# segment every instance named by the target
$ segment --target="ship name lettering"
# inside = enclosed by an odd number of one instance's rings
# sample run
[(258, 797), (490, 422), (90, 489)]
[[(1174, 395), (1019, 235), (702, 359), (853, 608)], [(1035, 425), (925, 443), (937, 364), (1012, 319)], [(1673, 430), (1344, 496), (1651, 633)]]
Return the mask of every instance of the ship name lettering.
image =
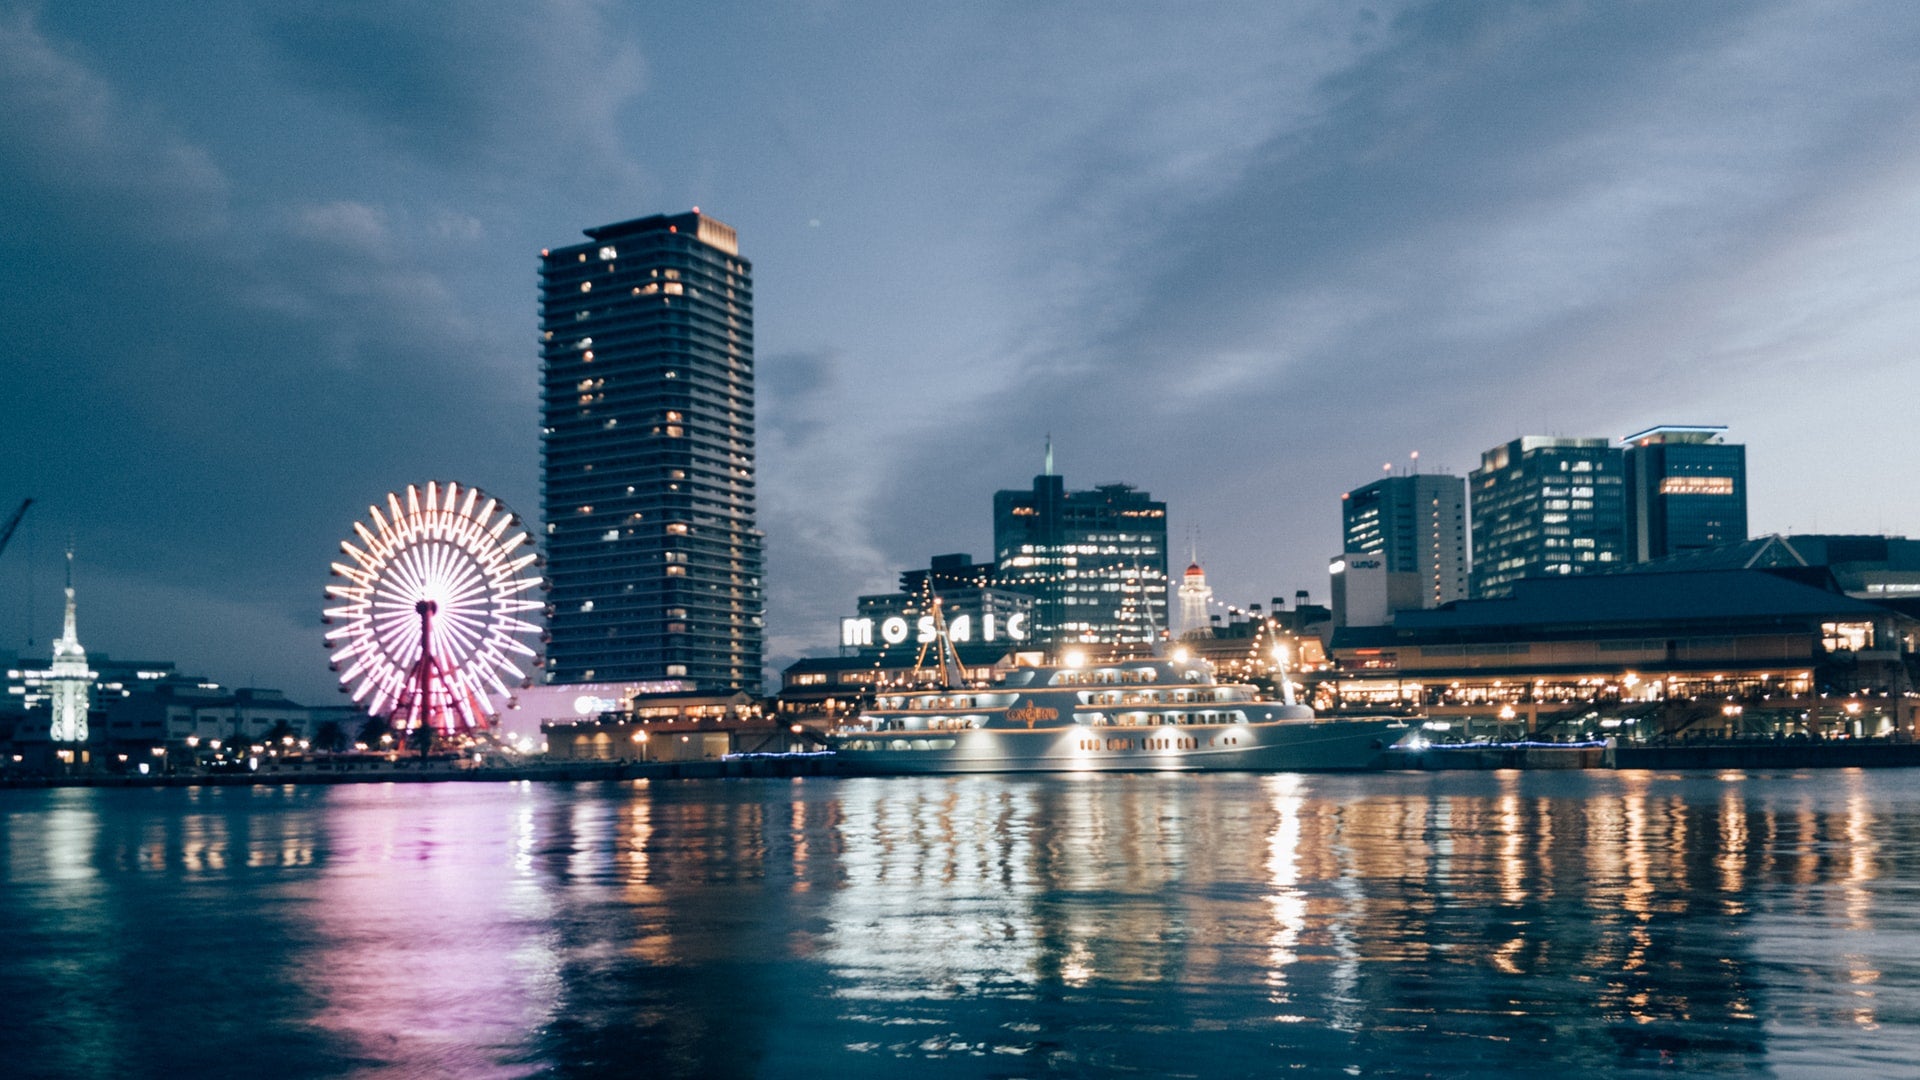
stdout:
[(1029, 703), (1022, 706), (1010, 708), (1007, 714), (1010, 720), (1026, 723), (1030, 729), (1037, 721), (1052, 721), (1058, 718), (1058, 710)]

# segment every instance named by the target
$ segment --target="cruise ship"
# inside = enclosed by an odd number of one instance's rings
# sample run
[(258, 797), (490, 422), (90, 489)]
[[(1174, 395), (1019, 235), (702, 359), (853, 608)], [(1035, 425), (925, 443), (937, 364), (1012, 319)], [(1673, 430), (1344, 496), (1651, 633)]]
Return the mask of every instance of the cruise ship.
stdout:
[(830, 734), (837, 771), (859, 774), (1159, 771), (1344, 771), (1375, 767), (1385, 750), (1413, 732), (1408, 723), (1391, 717), (1319, 718), (1307, 706), (1262, 698), (1251, 685), (1218, 682), (1204, 660), (1144, 658), (1102, 663), (1017, 668), (992, 687), (879, 691), (872, 706)]

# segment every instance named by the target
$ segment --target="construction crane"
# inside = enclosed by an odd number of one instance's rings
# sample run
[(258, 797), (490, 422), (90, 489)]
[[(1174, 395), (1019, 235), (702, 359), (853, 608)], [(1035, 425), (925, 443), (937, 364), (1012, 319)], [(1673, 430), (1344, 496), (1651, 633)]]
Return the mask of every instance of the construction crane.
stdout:
[(30, 497), (25, 499), (7, 521), (3, 529), (0, 529), (0, 552), (2, 554), (13, 536), (25, 513), (34, 500)]

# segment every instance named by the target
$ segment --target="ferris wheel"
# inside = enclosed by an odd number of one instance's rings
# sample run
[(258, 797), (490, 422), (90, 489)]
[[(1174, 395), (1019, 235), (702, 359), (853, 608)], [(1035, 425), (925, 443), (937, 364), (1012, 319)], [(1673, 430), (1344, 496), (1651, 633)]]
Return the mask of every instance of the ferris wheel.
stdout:
[(540, 627), (524, 618), (545, 606), (537, 594), (542, 578), (529, 570), (540, 560), (517, 516), (476, 488), (431, 483), (387, 495), (386, 508), (369, 506), (369, 521), (353, 523), (354, 536), (339, 545), (347, 559), (332, 563), (332, 574), (346, 582), (327, 585), (323, 622), (333, 627), (324, 636), (342, 691), (401, 731), (430, 726), (443, 735), (488, 728), (493, 714), (486, 704), (489, 691), (503, 695), (530, 684), (528, 672), (541, 663), (538, 651), (526, 641), (536, 640)]

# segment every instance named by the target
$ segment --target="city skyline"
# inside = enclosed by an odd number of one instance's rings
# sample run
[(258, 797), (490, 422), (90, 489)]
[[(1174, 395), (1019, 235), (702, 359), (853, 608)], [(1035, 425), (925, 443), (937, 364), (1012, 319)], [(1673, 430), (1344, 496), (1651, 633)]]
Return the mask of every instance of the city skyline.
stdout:
[(318, 619), (328, 560), (369, 503), (408, 483), (458, 479), (538, 519), (537, 251), (576, 238), (581, 224), (704, 207), (748, 236), (755, 269), (761, 526), (767, 533), (769, 662), (830, 648), (852, 602), (938, 551), (990, 551), (992, 494), (1038, 472), (1045, 433), (1075, 486), (1128, 482), (1167, 502), (1172, 535), (1200, 528), (1208, 579), (1225, 599), (1326, 592), (1339, 496), (1409, 458), (1464, 476), (1484, 449), (1527, 434), (1608, 437), (1682, 420), (1724, 424), (1748, 452), (1750, 532), (1920, 533), (1897, 408), (1920, 380), (1902, 349), (1914, 338), (1916, 107), (1905, 87), (1920, 46), (1920, 14), (1903, 6), (1474, 10), (1427, 4), (1222, 10), (1209, 22), (1154, 8), (963, 11), (915, 19), (863, 5), (738, 13), (504, 6), (457, 28), (411, 7), (166, 11), (115, 4), (0, 12), (0, 187), (15, 212), (4, 230), (10, 411), (0, 458), (0, 511), (37, 500), (0, 564), (0, 647), (46, 652), (60, 625), (60, 552), (74, 539), (80, 634), (90, 651), (167, 658), (227, 683), (277, 686), (314, 705), (333, 703)]

